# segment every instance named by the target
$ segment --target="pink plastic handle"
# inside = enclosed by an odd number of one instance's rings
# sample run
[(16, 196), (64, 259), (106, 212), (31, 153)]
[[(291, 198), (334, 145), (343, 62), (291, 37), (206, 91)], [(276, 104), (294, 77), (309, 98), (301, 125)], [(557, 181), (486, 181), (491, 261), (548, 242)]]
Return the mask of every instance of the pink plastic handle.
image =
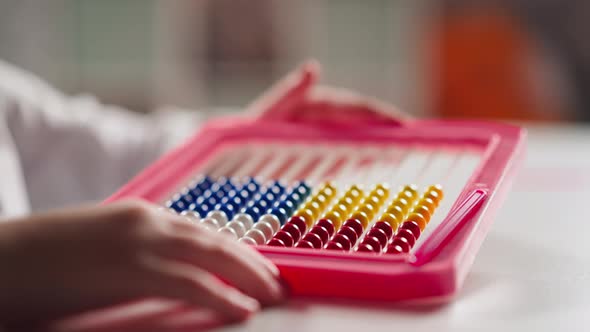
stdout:
[(473, 218), (483, 204), (487, 195), (487, 190), (483, 189), (477, 189), (472, 192), (450, 212), (444, 222), (436, 229), (435, 234), (418, 249), (411, 260), (413, 265), (418, 266), (422, 265), (432, 260), (460, 229), (464, 224)]

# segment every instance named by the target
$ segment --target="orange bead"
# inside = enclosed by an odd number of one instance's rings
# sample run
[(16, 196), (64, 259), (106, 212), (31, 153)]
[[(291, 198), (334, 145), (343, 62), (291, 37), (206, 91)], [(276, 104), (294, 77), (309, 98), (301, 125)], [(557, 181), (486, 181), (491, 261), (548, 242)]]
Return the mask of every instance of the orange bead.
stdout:
[(356, 219), (360, 221), (362, 224), (364, 229), (365, 228), (369, 225), (370, 219), (367, 215), (367, 214), (361, 211), (356, 211), (351, 215), (350, 219)]
[(438, 207), (440, 203), (440, 197), (436, 191), (429, 191), (425, 193), (422, 198), (428, 198), (432, 200), (435, 204), (437, 208)]
[(418, 206), (419, 205), (426, 207), (429, 211), (431, 215), (433, 215), (436, 208), (436, 205), (432, 199), (428, 198), (423, 198), (418, 202)]
[(431, 218), (431, 214), (428, 209), (424, 206), (420, 205), (418, 205), (413, 209), (412, 213), (418, 213), (422, 215), (426, 219), (427, 223), (429, 222)]
[(404, 186), (402, 190), (405, 191), (410, 192), (412, 196), (412, 197), (417, 198), (418, 196), (418, 187), (415, 185), (412, 184)]
[(406, 199), (400, 198), (394, 201), (393, 201), (390, 207), (397, 206), (401, 209), (404, 215), (406, 215), (409, 213), (410, 207), (411, 207), (409, 202)]
[(422, 214), (418, 213), (411, 213), (407, 219), (405, 220), (408, 221), (412, 221), (416, 223), (417, 223), (421, 230), (422, 231), (423, 231), (427, 224), (427, 222), (425, 218)]
[(336, 230), (338, 230), (341, 226), (343, 222), (342, 217), (339, 212), (333, 211), (331, 211), (324, 215), (323, 219), (327, 219), (331, 221), (333, 224)]
[(400, 199), (404, 199), (412, 204), (415, 200), (414, 194), (413, 196), (410, 191), (402, 191), (397, 195), (396, 200)]
[(438, 185), (433, 185), (428, 187), (427, 190), (428, 191), (434, 191), (437, 193), (441, 200), (442, 200), (444, 195), (442, 187), (440, 184), (436, 184)]
[(390, 213), (385, 213), (384, 216), (383, 214), (379, 220), (379, 221), (383, 221), (388, 223), (391, 227), (394, 232), (396, 231), (400, 224), (402, 219), (401, 219)]

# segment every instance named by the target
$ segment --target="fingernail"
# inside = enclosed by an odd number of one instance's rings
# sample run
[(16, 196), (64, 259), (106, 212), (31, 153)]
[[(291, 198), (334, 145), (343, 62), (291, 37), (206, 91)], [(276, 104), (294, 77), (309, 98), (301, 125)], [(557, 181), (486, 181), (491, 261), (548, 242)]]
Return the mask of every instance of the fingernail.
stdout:
[(242, 293), (236, 290), (231, 290), (228, 295), (229, 300), (238, 306), (247, 311), (251, 313), (258, 311), (260, 308), (260, 304), (257, 300)]
[(274, 281), (269, 284), (270, 288), (270, 293), (272, 297), (274, 303), (276, 303), (282, 301), (285, 297), (285, 292), (280, 282), (273, 280)]

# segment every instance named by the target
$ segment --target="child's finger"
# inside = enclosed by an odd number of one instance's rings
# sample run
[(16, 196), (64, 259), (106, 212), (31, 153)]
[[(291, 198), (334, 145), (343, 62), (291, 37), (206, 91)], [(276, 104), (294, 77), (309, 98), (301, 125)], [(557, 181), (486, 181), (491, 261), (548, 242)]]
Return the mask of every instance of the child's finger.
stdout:
[(189, 304), (205, 307), (211, 309), (229, 320), (242, 320), (259, 310), (260, 305), (256, 299), (242, 293), (236, 289), (224, 284), (209, 272), (193, 266), (169, 261), (152, 256), (144, 256), (144, 262), (149, 271), (147, 277), (150, 281), (146, 290), (148, 296), (162, 297), (184, 301)]

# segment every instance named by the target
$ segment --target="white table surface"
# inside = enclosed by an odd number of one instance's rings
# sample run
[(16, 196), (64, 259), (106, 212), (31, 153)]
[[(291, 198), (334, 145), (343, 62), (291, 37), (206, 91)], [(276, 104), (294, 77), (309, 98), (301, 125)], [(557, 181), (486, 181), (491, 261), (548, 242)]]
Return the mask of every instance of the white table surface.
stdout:
[[(349, 303), (322, 303), (315, 301), (294, 300), (281, 307), (266, 309), (245, 323), (217, 328), (220, 331), (373, 331), (426, 331), (430, 332), (487, 330), (492, 331), (589, 331), (590, 325), (590, 127), (536, 127), (529, 130), (527, 159), (478, 255), (462, 290), (454, 301), (444, 306), (422, 309), (399, 305), (386, 306)], [(138, 330), (191, 331), (190, 316), (183, 317), (163, 317), (143, 322)]]

